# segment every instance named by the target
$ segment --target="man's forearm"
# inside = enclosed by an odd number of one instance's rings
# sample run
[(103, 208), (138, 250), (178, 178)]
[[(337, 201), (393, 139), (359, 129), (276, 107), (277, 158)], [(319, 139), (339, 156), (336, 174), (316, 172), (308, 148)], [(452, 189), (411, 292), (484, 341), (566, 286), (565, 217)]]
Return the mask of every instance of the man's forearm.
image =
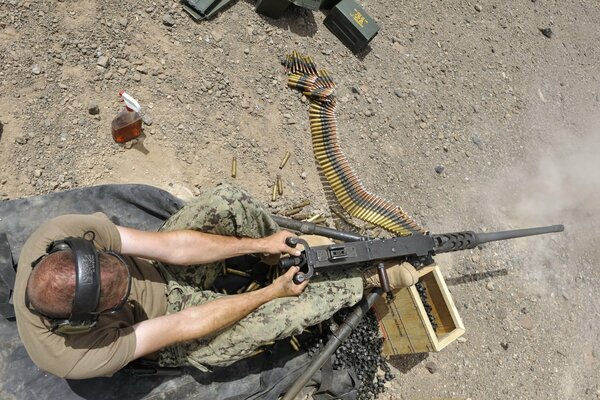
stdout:
[(177, 313), (156, 318), (142, 322), (134, 326), (136, 337), (136, 350), (134, 355), (135, 359), (173, 344), (199, 338), (210, 336), (219, 332), (235, 323), (263, 304), (277, 297), (277, 293), (271, 285), (267, 287), (256, 291), (236, 295), (224, 296), (212, 301), (196, 306), (185, 309)]
[(266, 246), (263, 239), (242, 238), (218, 235), (188, 230), (164, 232), (146, 232), (118, 226), (122, 241), (122, 250), (124, 254), (141, 257), (176, 265), (203, 264), (222, 260), (243, 254), (267, 252)]

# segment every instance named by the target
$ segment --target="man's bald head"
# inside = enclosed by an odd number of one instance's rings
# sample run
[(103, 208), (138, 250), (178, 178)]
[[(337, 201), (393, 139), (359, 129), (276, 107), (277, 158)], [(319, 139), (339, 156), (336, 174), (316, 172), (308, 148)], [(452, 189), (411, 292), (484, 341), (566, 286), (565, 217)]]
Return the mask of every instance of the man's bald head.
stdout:
[[(32, 271), (27, 284), (27, 297), (32, 307), (40, 313), (51, 318), (67, 318), (71, 315), (73, 300), (75, 295), (76, 275), (75, 259), (72, 250), (65, 250), (52, 253), (44, 257)], [(97, 311), (103, 311), (112, 308), (124, 296), (128, 283), (128, 274), (121, 262), (115, 257), (105, 253), (99, 253), (100, 273), (100, 299)]]

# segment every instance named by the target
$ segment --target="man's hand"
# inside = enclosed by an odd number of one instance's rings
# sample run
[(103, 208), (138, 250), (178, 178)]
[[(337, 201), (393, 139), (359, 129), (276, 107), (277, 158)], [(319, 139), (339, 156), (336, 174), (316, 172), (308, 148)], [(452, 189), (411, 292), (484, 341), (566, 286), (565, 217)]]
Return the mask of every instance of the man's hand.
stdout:
[(300, 284), (294, 284), (293, 279), (294, 275), (300, 270), (298, 266), (294, 266), (289, 269), (285, 274), (280, 276), (266, 288), (272, 291), (271, 295), (275, 298), (284, 297), (299, 296), (304, 290), (308, 284), (308, 280), (303, 282)]
[(261, 243), (261, 247), (263, 247), (262, 253), (268, 254), (279, 255), (285, 253), (295, 256), (299, 256), (302, 252), (298, 249), (288, 246), (285, 242), (288, 237), (293, 237), (297, 236), (290, 232), (285, 230), (282, 230), (274, 234), (260, 239)]

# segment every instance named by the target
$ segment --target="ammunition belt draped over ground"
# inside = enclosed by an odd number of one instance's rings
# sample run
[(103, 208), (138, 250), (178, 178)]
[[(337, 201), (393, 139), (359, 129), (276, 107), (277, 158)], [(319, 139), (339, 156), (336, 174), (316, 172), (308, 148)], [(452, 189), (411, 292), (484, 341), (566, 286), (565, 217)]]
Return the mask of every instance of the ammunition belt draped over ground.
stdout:
[(310, 100), (310, 120), (313, 150), (320, 167), (341, 206), (352, 216), (383, 228), (399, 236), (409, 236), (414, 232), (425, 233), (424, 229), (418, 226), (411, 217), (400, 208), (389, 201), (367, 191), (356, 174), (339, 146), (337, 132), (337, 123), (335, 115), (336, 101), (334, 94), (335, 84), (326, 70), (318, 70), (315, 64), (309, 56), (304, 56), (295, 51), (284, 59), (284, 65), (289, 76), (287, 85), (302, 92)]

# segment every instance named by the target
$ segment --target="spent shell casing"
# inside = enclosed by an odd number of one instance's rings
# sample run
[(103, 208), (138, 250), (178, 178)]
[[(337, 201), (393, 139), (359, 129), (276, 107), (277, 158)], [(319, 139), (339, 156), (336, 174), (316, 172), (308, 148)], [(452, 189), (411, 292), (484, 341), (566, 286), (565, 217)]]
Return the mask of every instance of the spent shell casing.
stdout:
[(302, 211), (302, 209), (305, 207), (295, 207), (297, 208), (292, 208), (285, 211), (284, 214), (286, 216), (291, 216), (297, 214)]
[(286, 151), (286, 152), (283, 159), (282, 160), (279, 166), (279, 169), (283, 169), (283, 168), (286, 164), (291, 154), (289, 151)]
[(272, 195), (271, 200), (274, 201), (277, 199), (277, 181), (273, 184)]
[(226, 273), (239, 276), (246, 277), (251, 277), (250, 274), (246, 273), (246, 272), (230, 268), (226, 268)]
[(321, 215), (319, 212), (318, 214), (317, 214), (313, 216), (308, 218), (307, 221), (308, 222), (312, 222), (322, 216)]
[(322, 216), (318, 218), (311, 222), (315, 223), (313, 224), (321, 225), (325, 223), (326, 222), (326, 218)]
[(293, 349), (297, 352), (301, 349), (300, 348), (298, 340), (293, 336), (292, 337), (290, 341), (290, 344)]
[(258, 349), (254, 351), (247, 356), (249, 357), (253, 357), (261, 354), (265, 352), (265, 349)]
[(310, 217), (308, 214), (304, 213), (299, 213), (301, 214), (296, 214), (292, 216), (291, 215), (292, 219), (299, 220), (304, 220)]
[(280, 196), (283, 194), (283, 186), (282, 179), (280, 175), (277, 175), (277, 191)]
[(293, 206), (293, 208), (301, 208), (307, 206), (311, 204), (310, 200), (307, 199)]
[(233, 157), (232, 162), (231, 170), (231, 174), (232, 178), (236, 178), (237, 174), (237, 161), (236, 157)]

